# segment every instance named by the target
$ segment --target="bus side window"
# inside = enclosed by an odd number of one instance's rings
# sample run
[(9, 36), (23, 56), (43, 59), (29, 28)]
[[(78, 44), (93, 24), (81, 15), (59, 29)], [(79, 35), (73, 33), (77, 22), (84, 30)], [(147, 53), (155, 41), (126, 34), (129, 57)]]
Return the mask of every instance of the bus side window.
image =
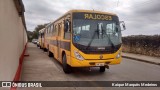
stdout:
[(46, 27), (44, 34), (45, 32), (45, 38), (47, 35), (47, 29)]
[(58, 36), (58, 25), (55, 25), (55, 36)]
[(42, 33), (40, 33), (40, 38), (42, 38)]
[(52, 24), (50, 27), (50, 37), (52, 34)]
[(41, 33), (41, 38), (45, 37), (44, 36), (44, 33)]
[(45, 29), (45, 32), (47, 36), (47, 29)]
[(53, 35), (53, 25), (51, 25), (51, 35)]
[(52, 26), (52, 34), (54, 37), (54, 23)]
[(56, 25), (54, 25), (53, 34), (53, 36), (56, 36)]
[(48, 27), (48, 37), (50, 34), (50, 27)]
[(49, 33), (49, 28), (47, 26), (47, 37)]
[(62, 35), (61, 34), (61, 26), (62, 25), (58, 24), (58, 36)]
[(71, 23), (69, 19), (66, 19), (64, 22), (64, 39), (70, 40), (71, 27)]
[(49, 33), (49, 31), (48, 26), (46, 32), (47, 30), (47, 37)]

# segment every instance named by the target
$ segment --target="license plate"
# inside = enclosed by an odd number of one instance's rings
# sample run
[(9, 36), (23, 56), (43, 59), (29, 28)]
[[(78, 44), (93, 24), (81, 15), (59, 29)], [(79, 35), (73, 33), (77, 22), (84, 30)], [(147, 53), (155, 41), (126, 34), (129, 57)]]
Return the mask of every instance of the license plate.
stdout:
[(96, 63), (96, 66), (104, 66), (106, 64), (102, 63)]

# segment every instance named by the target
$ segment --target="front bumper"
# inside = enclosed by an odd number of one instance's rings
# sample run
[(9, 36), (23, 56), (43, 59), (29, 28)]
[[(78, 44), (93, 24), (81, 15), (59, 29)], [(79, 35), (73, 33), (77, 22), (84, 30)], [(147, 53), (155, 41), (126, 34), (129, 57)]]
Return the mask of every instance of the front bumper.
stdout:
[(113, 59), (101, 60), (85, 60), (81, 61), (76, 59), (77, 58), (72, 57), (69, 59), (71, 59), (70, 63), (67, 63), (72, 67), (97, 67), (96, 63), (103, 63), (106, 65), (104, 66), (116, 64), (120, 64), (122, 58), (121, 57), (117, 59)]

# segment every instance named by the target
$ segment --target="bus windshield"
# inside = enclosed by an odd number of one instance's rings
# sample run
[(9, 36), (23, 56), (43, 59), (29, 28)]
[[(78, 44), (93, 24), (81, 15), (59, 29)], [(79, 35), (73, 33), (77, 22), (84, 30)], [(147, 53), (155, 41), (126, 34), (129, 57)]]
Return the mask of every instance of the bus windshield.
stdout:
[(122, 43), (121, 38), (121, 30), (120, 30), (118, 22), (116, 21), (110, 20), (112, 21), (98, 20), (92, 20), (78, 19), (74, 19), (73, 22), (73, 43), (79, 44), (84, 46), (93, 47), (101, 47), (114, 46), (118, 45)]

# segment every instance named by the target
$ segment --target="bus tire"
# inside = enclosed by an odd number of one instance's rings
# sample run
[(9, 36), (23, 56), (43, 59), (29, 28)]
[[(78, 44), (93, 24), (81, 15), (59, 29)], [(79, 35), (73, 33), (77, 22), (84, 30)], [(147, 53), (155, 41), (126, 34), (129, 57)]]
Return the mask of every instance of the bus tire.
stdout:
[(99, 69), (100, 72), (105, 72), (105, 66), (100, 67), (100, 71)]
[(44, 50), (42, 51), (47, 52), (47, 49), (45, 48), (42, 49)]
[(70, 74), (71, 72), (71, 65), (70, 67), (67, 63), (66, 55), (64, 53), (62, 61), (63, 68), (63, 70), (66, 74)]
[(49, 48), (47, 53), (49, 57), (53, 57), (52, 51), (51, 53), (49, 50)]

